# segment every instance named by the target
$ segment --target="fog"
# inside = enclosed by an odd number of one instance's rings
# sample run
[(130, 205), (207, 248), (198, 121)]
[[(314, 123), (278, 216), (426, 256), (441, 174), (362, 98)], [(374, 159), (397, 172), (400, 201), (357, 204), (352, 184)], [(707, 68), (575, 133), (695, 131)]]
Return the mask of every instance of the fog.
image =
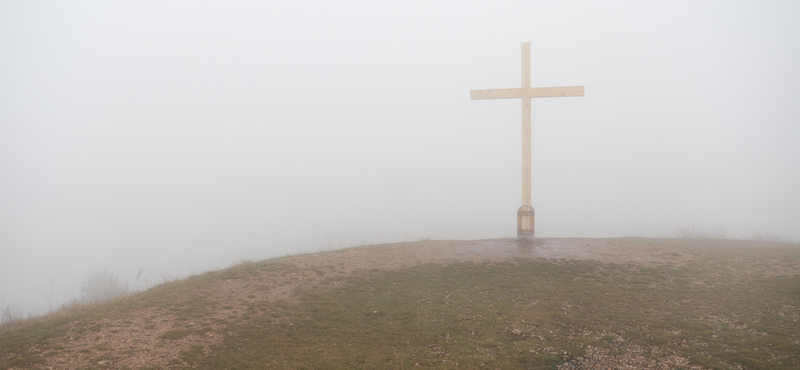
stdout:
[(147, 284), (229, 265), (245, 258), (260, 258), (372, 243), (434, 239), (515, 238), (520, 194), (520, 100), (469, 100), (469, 89), (520, 87), (520, 43), (530, 41), (533, 86), (586, 86), (586, 95), (579, 98), (533, 99), (532, 188), (537, 237), (663, 236), (681, 225), (725, 229), (738, 236), (760, 231), (800, 237), (800, 3), (791, 1), (676, 1), (665, 3), (629, 1), (487, 2), (367, 1), (109, 2), (5, 1), (0, 4), (0, 300), (20, 303), (31, 313), (44, 308), (47, 288), (62, 301), (80, 295), (80, 283), (96, 270), (106, 269), (131, 282), (142, 267)]

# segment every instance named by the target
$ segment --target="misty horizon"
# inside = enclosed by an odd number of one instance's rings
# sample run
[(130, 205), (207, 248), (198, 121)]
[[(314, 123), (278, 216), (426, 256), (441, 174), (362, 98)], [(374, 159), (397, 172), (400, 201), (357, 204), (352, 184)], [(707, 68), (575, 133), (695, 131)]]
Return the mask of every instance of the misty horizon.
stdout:
[(262, 258), (363, 244), (424, 239), (486, 239), (515, 237), (520, 175), (520, 100), (470, 101), (469, 90), (519, 87), (520, 42), (531, 42), (532, 86), (587, 86), (584, 98), (532, 100), (532, 189), (537, 237), (670, 237), (677, 228), (692, 227), (744, 238), (761, 232), (800, 238), (800, 33), (799, 4), (731, 2), (649, 4), (633, 2), (484, 3), (242, 2), (230, 4), (169, 3), (7, 2), (0, 5), (0, 235), (0, 298), (39, 310), (45, 307), (39, 287), (52, 279), (58, 298), (80, 293), (80, 283), (95, 271), (106, 269), (129, 281), (141, 267), (152, 282), (230, 265), (246, 258)]

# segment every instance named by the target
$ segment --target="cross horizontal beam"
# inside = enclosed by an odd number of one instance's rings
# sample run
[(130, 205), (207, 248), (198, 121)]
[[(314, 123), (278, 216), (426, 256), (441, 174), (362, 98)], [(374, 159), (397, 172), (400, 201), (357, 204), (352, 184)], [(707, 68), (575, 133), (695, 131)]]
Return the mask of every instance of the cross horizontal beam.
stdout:
[(474, 90), (470, 90), (470, 100), (485, 99), (529, 98), (561, 97), (584, 96), (584, 86), (569, 86), (567, 87), (546, 87), (524, 88), (496, 89)]

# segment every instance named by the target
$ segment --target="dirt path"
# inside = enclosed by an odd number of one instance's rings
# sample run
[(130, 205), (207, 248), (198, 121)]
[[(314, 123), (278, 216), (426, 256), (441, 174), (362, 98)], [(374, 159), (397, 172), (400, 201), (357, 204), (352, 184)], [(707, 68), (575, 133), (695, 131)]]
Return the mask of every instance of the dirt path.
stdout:
[(531, 242), (520, 242), (513, 239), (497, 239), (470, 241), (426, 241), (368, 246), (308, 255), (293, 256), (288, 259), (305, 267), (335, 264), (341, 264), (350, 271), (375, 269), (388, 270), (409, 267), (423, 263), (444, 263), (474, 261), (501, 261), (517, 258), (536, 258), (582, 260), (596, 260), (606, 263), (633, 263), (646, 266), (655, 263), (680, 263), (688, 258), (694, 258), (692, 253), (642, 242), (640, 238), (634, 239), (541, 239)]

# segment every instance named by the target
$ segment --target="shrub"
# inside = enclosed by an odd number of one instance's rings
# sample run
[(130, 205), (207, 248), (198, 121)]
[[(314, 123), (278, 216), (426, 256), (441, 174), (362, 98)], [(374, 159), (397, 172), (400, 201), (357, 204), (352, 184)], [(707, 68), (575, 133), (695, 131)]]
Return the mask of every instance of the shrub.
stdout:
[(101, 271), (97, 270), (81, 285), (82, 301), (88, 303), (101, 301), (126, 294), (128, 289), (126, 285), (120, 284), (119, 278), (114, 274), (105, 270)]

